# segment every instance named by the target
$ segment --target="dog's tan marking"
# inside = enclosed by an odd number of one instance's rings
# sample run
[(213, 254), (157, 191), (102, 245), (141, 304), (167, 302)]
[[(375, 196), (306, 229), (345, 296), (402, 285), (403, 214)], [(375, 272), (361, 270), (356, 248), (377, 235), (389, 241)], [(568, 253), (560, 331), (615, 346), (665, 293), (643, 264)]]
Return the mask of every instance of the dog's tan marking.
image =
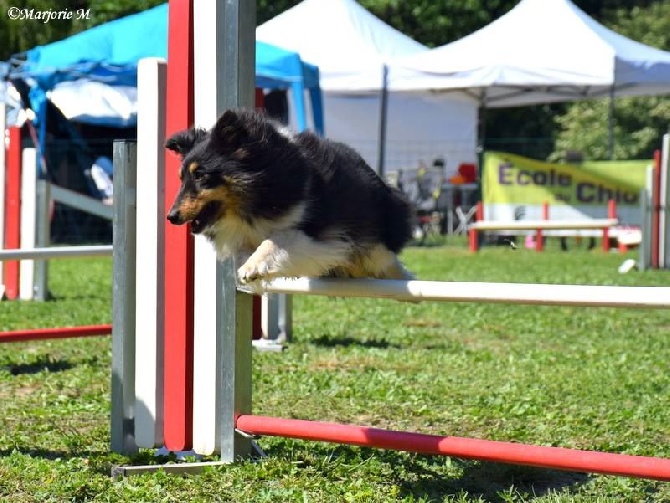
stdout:
[(367, 250), (354, 252), (345, 265), (336, 267), (330, 271), (330, 275), (334, 277), (353, 278), (401, 279), (404, 280), (413, 279), (412, 274), (407, 271), (402, 265), (395, 254), (382, 245), (378, 244)]
[(178, 209), (180, 215), (184, 222), (188, 222), (194, 220), (202, 210), (205, 204), (197, 198), (190, 198), (184, 197), (180, 202)]
[(203, 190), (199, 196), (207, 202), (212, 201), (218, 201), (223, 203), (225, 213), (224, 215), (237, 217), (240, 213), (243, 198), (228, 184), (224, 184), (211, 189)]
[(218, 202), (222, 204), (223, 215), (216, 217), (220, 218), (224, 215), (238, 216), (241, 204), (241, 197), (225, 184), (211, 189), (204, 189), (200, 191), (193, 197), (184, 197), (179, 207), (179, 211), (185, 221), (190, 221), (196, 218), (209, 202)]
[(189, 173), (193, 174), (198, 167), (199, 167), (198, 163), (194, 162), (193, 162), (189, 164), (188, 169)]

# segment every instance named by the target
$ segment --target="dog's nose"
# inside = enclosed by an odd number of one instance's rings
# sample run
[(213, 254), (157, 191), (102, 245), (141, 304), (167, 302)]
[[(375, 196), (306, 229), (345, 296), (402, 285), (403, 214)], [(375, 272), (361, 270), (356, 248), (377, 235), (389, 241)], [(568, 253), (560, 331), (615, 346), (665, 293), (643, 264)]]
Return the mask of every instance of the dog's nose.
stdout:
[(175, 209), (171, 209), (167, 215), (167, 220), (171, 223), (175, 225), (179, 225), (183, 223), (180, 216), (179, 210)]

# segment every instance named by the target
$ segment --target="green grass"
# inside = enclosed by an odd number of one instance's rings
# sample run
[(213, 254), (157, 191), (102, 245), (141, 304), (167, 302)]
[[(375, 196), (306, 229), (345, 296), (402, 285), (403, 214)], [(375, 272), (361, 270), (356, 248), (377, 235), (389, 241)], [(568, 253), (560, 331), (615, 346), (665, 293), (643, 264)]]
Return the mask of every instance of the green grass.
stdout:
[[(343, 422), (414, 431), (670, 458), (670, 376), (668, 372), (670, 313), (659, 310), (627, 310), (468, 304), (411, 304), (377, 300), (297, 297), (295, 301), (295, 337), (284, 353), (254, 353), (254, 413)], [(276, 438), (259, 440), (269, 457), (261, 462), (245, 462), (186, 477), (155, 473), (118, 481), (109, 478), (111, 465), (156, 462), (148, 451), (132, 459), (109, 453), (110, 338), (30, 342), (0, 345), (0, 499), (15, 502), (108, 501), (359, 502), (510, 501), (567, 502), (670, 501), (670, 484), (619, 477), (580, 474)], [(618, 273), (616, 268), (627, 257), (577, 248), (563, 254), (552, 242), (545, 253), (492, 247), (472, 256), (460, 240), (455, 244), (409, 248), (402, 258), (421, 279), (621, 285), (670, 285), (670, 273), (661, 271)], [(56, 300), (45, 303), (0, 302), (0, 329), (110, 323), (111, 314), (111, 263), (108, 259), (52, 261), (50, 287)]]

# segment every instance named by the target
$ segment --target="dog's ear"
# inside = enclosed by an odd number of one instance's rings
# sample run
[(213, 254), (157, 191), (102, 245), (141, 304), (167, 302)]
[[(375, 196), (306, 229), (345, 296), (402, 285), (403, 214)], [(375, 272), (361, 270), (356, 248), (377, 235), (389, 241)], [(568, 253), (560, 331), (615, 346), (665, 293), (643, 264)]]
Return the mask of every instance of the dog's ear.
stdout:
[(181, 131), (174, 134), (166, 141), (165, 146), (168, 149), (178, 154), (183, 158), (191, 151), (196, 144), (204, 140), (207, 135), (206, 130), (199, 128), (193, 128)]
[(248, 126), (248, 122), (243, 115), (243, 112), (234, 110), (226, 110), (217, 121), (211, 132), (211, 142), (215, 147), (225, 151), (236, 150), (248, 141), (249, 135)]

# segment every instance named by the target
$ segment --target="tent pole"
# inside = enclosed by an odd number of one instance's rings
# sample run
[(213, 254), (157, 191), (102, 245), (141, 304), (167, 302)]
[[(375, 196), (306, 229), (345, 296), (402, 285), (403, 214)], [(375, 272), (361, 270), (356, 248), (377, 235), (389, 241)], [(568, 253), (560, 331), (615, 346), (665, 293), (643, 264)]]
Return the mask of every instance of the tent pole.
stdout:
[(388, 95), (388, 67), (385, 63), (382, 68), (382, 86), (380, 100), (379, 132), (378, 143), (378, 161), (377, 172), (381, 178), (385, 178), (385, 151), (386, 143), (387, 121)]
[(615, 103), (614, 88), (613, 85), (610, 89), (609, 98), (608, 121), (608, 159), (611, 160), (613, 159), (614, 141), (614, 119)]
[[(482, 209), (484, 208), (483, 195), (484, 162), (486, 131), (486, 115), (487, 109), (486, 90), (481, 94), (478, 110), (478, 132), (477, 151), (478, 177), (477, 184), (476, 201), (478, 201)], [(478, 246), (482, 244), (483, 233), (478, 233), (477, 239), (478, 241)], [(477, 216), (477, 220), (481, 217)]]
[(487, 107), (486, 98), (483, 94), (480, 99), (478, 110), (478, 130), (477, 153), (480, 180), (482, 175), (484, 151), (485, 147), (486, 131), (486, 117)]

